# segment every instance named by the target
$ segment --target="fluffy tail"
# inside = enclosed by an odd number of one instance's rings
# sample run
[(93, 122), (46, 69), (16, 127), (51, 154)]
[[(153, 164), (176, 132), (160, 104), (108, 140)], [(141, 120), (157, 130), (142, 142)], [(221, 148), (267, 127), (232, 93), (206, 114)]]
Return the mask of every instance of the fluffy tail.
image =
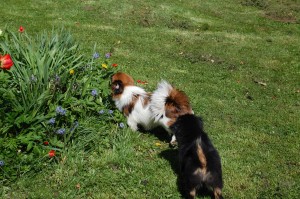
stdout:
[[(183, 92), (175, 88), (167, 82), (166, 81), (162, 81), (158, 84), (158, 88), (153, 92), (151, 99), (151, 105), (150, 105), (154, 118), (156, 122), (161, 119), (165, 120), (164, 116), (165, 117), (172, 120), (176, 120), (178, 116), (186, 114), (193, 114), (193, 112), (189, 102), (187, 95)], [(168, 121), (169, 124), (164, 124), (168, 126), (171, 124)]]
[(155, 121), (156, 122), (165, 115), (165, 106), (167, 99), (174, 88), (167, 82), (163, 80), (158, 85), (157, 89), (152, 93), (151, 100), (151, 105), (150, 105)]

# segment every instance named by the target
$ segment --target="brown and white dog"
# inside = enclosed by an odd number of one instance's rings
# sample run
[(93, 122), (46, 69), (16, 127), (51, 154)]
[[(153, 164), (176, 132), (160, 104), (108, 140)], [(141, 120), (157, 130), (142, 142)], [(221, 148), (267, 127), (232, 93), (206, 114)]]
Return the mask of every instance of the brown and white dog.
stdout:
[(112, 98), (115, 103), (116, 107), (125, 115), (127, 119), (127, 123), (132, 130), (135, 131), (139, 130), (139, 127), (142, 126), (144, 130), (150, 130), (157, 126), (154, 121), (150, 107), (149, 100), (150, 102), (150, 93), (147, 93), (142, 87), (135, 86), (133, 78), (129, 75), (125, 73), (119, 72), (112, 76), (111, 81)]
[(172, 139), (170, 143), (175, 146), (176, 142), (176, 138), (173, 132), (171, 131), (170, 126), (175, 123), (176, 120), (179, 116), (187, 114), (192, 114), (194, 113), (191, 107), (188, 96), (184, 92), (177, 89), (167, 82), (162, 80), (158, 85), (157, 89), (152, 93), (150, 102), (150, 106), (154, 120), (157, 123), (161, 126), (167, 131), (171, 134), (173, 134)]

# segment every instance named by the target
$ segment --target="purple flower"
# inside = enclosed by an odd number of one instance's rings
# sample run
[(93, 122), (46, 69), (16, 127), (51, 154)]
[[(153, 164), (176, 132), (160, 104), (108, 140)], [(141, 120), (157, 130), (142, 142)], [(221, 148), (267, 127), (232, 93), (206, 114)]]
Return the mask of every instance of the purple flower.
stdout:
[(109, 57), (110, 59), (111, 53), (106, 53), (105, 56), (108, 60)]
[(120, 128), (124, 128), (125, 127), (124, 123), (120, 123), (119, 126)]
[(5, 162), (1, 160), (0, 162), (0, 166), (4, 166), (5, 164)]
[(104, 114), (104, 110), (101, 110), (97, 113), (101, 114)]
[(63, 112), (63, 108), (60, 106), (59, 105), (56, 109), (56, 113), (59, 115)]
[(64, 109), (60, 106), (59, 105), (56, 109), (57, 116), (58, 115), (66, 115), (66, 110)]
[(113, 110), (109, 110), (108, 113), (111, 114), (113, 113)]
[(93, 54), (93, 59), (96, 59), (100, 57), (100, 54), (96, 52)]
[(65, 128), (60, 128), (62, 129), (58, 129), (56, 132), (57, 134), (62, 135), (65, 133)]
[(33, 82), (37, 82), (37, 79), (32, 73), (31, 78), (32, 83)]
[(93, 89), (91, 92), (91, 95), (94, 97), (96, 97), (98, 94), (97, 90)]
[(55, 124), (55, 118), (51, 118), (48, 122), (48, 124), (53, 125)]

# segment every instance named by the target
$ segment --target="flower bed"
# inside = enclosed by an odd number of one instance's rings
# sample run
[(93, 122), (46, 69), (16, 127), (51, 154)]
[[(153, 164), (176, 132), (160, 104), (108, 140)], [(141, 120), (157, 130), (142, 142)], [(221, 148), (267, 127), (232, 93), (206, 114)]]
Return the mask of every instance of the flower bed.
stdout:
[[(111, 112), (112, 106), (110, 101), (109, 78), (118, 68), (118, 64), (110, 62), (112, 54), (108, 53), (101, 55), (95, 51), (88, 57), (83, 56), (78, 45), (73, 39), (69, 32), (62, 30), (43, 33), (34, 37), (27, 34), (23, 26), (18, 31), (0, 30), (0, 130), (0, 171), (4, 174), (0, 176), (0, 180), (4, 181), (8, 179), (12, 180), (28, 171), (41, 169), (45, 163), (54, 162), (58, 160), (61, 154), (79, 134), (80, 120), (91, 116), (100, 117), (105, 122), (111, 122), (123, 128), (122, 118), (118, 112)], [(109, 117), (103, 117), (106, 113)]]

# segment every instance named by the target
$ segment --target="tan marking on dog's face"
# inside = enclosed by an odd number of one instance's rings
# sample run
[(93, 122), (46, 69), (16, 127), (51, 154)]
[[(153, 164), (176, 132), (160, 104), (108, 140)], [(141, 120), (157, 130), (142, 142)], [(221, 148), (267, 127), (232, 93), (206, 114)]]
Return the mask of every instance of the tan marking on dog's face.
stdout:
[[(119, 72), (115, 74), (114, 74), (111, 79), (111, 87), (113, 99), (119, 99), (123, 91), (126, 86), (132, 86), (134, 85), (134, 81), (132, 77), (125, 73)], [(115, 94), (116, 89), (117, 90), (121, 90), (122, 92)]]
[(176, 90), (178, 89), (173, 89), (169, 95), (169, 96), (167, 99), (165, 106), (166, 113), (166, 117), (171, 118), (177, 118), (182, 115), (189, 114), (193, 114), (192, 108), (191, 108), (189, 100), (186, 94), (182, 91)]
[(197, 144), (197, 150), (196, 152), (199, 160), (201, 164), (201, 172), (204, 176), (206, 174), (207, 170), (207, 162), (206, 157), (203, 151), (203, 150), (199, 144)]
[(213, 189), (215, 199), (220, 199), (222, 195), (222, 192), (220, 188), (216, 187), (215, 189), (214, 187), (214, 191)]

